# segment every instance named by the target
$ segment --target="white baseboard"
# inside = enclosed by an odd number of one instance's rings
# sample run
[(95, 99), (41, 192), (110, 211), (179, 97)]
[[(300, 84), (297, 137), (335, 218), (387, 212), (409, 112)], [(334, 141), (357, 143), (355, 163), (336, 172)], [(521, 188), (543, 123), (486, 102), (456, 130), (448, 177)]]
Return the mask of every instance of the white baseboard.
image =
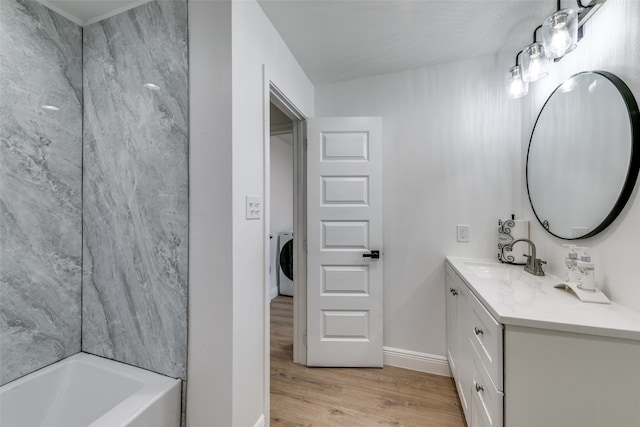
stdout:
[(428, 373), (444, 376), (451, 376), (451, 374), (447, 358), (444, 356), (435, 355), (388, 347), (383, 347), (383, 356), (384, 364), (386, 365), (408, 369)]
[(270, 296), (271, 300), (278, 296), (278, 291), (277, 287), (273, 288), (270, 288)]
[(264, 427), (265, 425), (265, 418), (263, 413), (255, 424), (254, 427)]

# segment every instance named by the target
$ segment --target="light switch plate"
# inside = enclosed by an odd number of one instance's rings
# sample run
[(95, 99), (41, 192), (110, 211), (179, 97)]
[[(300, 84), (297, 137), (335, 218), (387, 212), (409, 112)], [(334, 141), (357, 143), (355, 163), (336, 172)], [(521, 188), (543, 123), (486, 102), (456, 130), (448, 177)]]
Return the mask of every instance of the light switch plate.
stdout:
[(262, 215), (262, 204), (261, 197), (257, 196), (253, 196), (247, 195), (246, 198), (246, 219), (250, 220), (251, 219), (260, 219)]
[(460, 242), (469, 242), (469, 225), (457, 225), (457, 241)]

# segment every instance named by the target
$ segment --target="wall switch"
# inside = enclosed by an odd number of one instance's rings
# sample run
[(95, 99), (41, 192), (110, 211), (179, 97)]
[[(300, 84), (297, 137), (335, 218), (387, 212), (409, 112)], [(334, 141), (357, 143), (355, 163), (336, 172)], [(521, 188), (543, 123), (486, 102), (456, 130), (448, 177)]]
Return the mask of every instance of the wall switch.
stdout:
[(469, 242), (469, 225), (457, 225), (457, 241), (460, 242)]
[(246, 219), (250, 220), (251, 219), (260, 219), (262, 212), (262, 204), (260, 196), (254, 196), (246, 195)]

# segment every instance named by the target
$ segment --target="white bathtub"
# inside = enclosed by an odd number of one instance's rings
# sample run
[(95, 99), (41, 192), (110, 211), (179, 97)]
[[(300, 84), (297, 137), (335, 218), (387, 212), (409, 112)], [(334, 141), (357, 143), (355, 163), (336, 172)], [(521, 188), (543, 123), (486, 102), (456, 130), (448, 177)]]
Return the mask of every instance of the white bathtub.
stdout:
[(79, 353), (61, 361), (0, 387), (0, 426), (8, 427), (179, 427), (181, 414), (181, 381), (127, 365), (84, 353)]

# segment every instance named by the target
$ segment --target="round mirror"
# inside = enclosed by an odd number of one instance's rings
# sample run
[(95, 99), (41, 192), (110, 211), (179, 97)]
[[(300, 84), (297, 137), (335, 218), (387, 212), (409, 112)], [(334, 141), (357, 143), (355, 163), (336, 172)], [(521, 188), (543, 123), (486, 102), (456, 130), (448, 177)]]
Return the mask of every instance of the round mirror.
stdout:
[(625, 83), (613, 74), (602, 71), (577, 73), (555, 89), (544, 105), (537, 119), (531, 136), (527, 158), (526, 175), (529, 198), (536, 217), (547, 231), (559, 238), (570, 240), (590, 237), (600, 232), (610, 225), (621, 211), (633, 191), (640, 165), (640, 115), (637, 104), (630, 90)]

